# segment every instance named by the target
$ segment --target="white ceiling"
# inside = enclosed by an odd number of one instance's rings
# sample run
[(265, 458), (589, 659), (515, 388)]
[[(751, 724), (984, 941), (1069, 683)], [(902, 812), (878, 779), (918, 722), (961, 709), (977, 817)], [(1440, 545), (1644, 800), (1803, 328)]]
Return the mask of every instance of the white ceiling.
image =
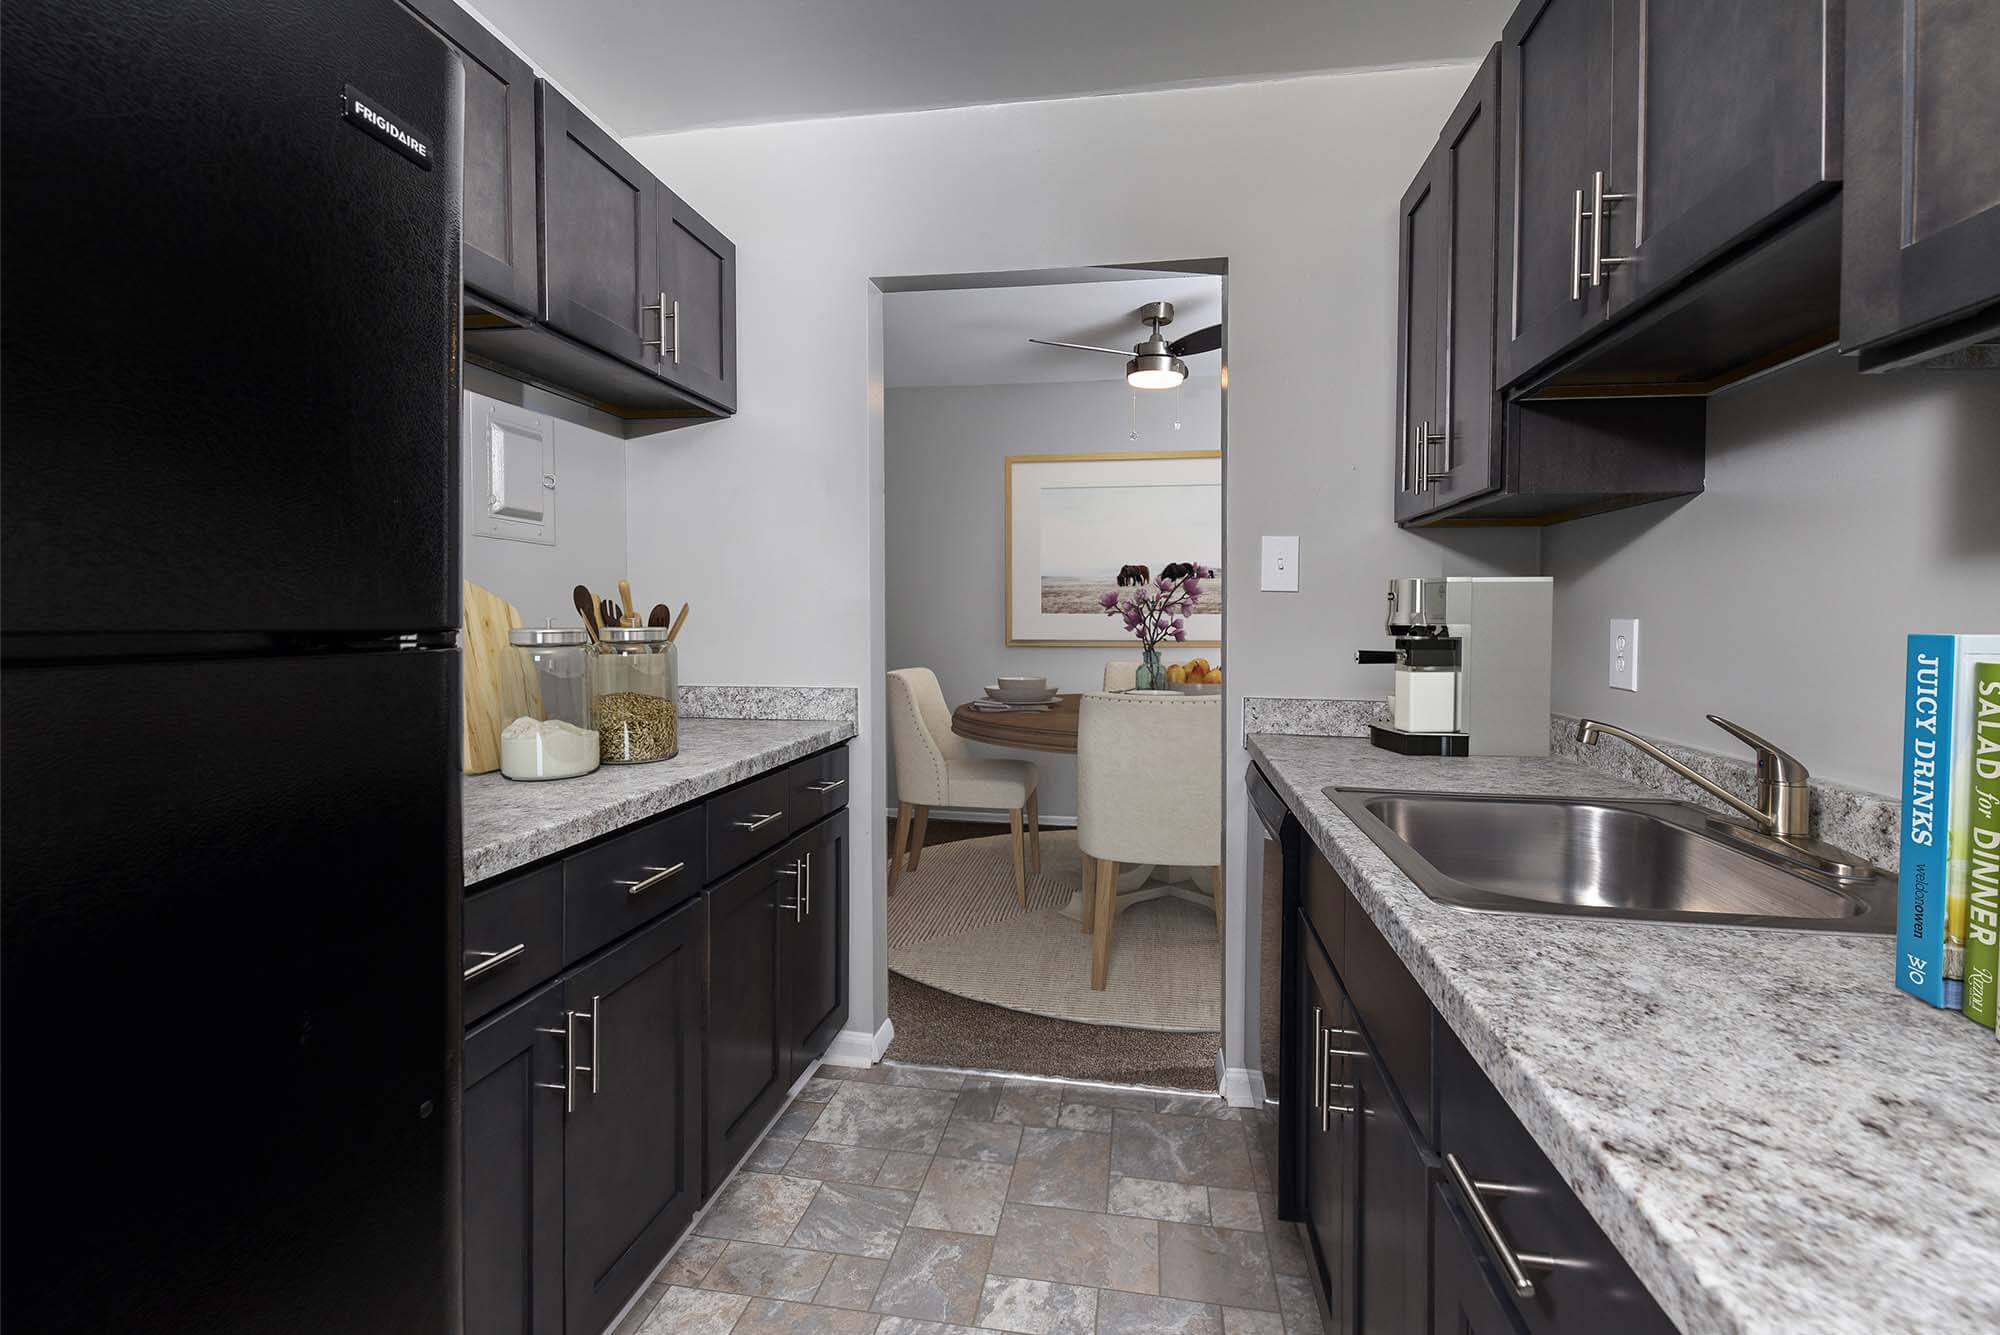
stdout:
[(1294, 74), (1476, 58), (1497, 38), (1512, 0), (998, 0), (473, 0), (478, 11), (620, 136), (729, 124), (998, 103), (1270, 78)]
[[(1172, 278), (996, 288), (893, 292), (884, 295), (884, 375), (888, 388), (1079, 381), (1123, 380), (1125, 362), (1107, 354), (1028, 344), (1030, 336), (1129, 349), (1148, 332), (1133, 313), (1142, 303), (1164, 299), (1176, 304), (1175, 320), (1162, 331), (1170, 341), (1221, 319), (1221, 280), (1210, 275)], [(1217, 350), (1187, 359), (1192, 376), (1214, 375), (1220, 368), (1221, 354)]]

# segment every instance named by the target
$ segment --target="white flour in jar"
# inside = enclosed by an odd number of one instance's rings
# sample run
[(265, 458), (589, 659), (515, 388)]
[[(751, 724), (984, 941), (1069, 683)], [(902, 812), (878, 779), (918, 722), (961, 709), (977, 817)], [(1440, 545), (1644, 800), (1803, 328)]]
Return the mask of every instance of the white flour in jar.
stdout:
[(523, 715), (507, 726), (501, 734), (501, 772), (510, 779), (530, 780), (567, 778), (591, 772), (598, 767), (600, 756), (599, 736), (596, 730), (579, 727), (560, 719), (537, 720)]

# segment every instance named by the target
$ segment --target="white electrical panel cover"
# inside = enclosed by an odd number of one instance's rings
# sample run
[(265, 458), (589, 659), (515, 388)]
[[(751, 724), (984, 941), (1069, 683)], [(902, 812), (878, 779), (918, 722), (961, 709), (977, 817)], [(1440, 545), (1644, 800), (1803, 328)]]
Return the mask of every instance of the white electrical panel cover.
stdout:
[(555, 545), (557, 480), (554, 435), (548, 418), (503, 404), (484, 404), (467, 418), (466, 447), (474, 499), (474, 533), (490, 537), (548, 545)]

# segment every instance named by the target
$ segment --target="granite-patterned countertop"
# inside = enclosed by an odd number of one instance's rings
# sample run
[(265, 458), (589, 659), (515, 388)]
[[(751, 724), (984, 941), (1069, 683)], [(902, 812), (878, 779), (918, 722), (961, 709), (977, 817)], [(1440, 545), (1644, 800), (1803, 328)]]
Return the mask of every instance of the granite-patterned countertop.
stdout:
[(668, 810), (856, 736), (855, 725), (847, 720), (739, 720), (683, 717), (679, 725), (679, 753), (672, 759), (648, 764), (602, 767), (588, 775), (558, 781), (516, 782), (494, 772), (462, 779), (463, 879), (468, 886), (551, 855), (621, 827)]
[(1444, 1017), (1663, 1308), (1686, 1331), (1850, 1335), (1992, 1329), (2000, 1310), (2000, 1046), (1989, 1031), (1902, 994), (1893, 985), (1891, 938), (1616, 922), (1460, 910), (1432, 902), (1321, 791), (1325, 785), (1580, 796), (1659, 796), (1570, 762), (1534, 758), (1406, 759), (1353, 739), (1251, 735), (1248, 749)]

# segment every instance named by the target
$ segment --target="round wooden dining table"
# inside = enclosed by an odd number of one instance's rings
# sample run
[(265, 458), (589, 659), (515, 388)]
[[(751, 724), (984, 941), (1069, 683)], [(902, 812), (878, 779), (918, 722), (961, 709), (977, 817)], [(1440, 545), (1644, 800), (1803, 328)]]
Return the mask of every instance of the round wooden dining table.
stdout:
[(1047, 710), (983, 710), (969, 703), (957, 707), (952, 717), (952, 731), (961, 737), (993, 745), (1046, 752), (1074, 754), (1077, 750), (1081, 695), (1063, 693)]

